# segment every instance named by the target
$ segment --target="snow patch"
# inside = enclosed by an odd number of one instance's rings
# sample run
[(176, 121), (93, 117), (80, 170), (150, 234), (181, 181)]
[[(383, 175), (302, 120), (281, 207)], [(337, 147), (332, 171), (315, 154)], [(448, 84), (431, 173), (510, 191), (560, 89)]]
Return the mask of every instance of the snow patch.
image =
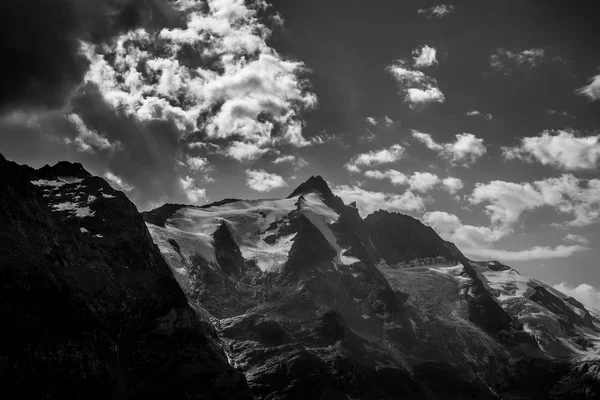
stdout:
[(343, 255), (349, 249), (342, 249), (338, 244), (337, 239), (335, 234), (329, 225), (337, 221), (339, 216), (335, 211), (326, 205), (318, 194), (314, 193), (310, 193), (303, 196), (304, 200), (301, 204), (300, 210), (303, 214), (323, 235), (331, 246), (337, 253), (335, 260), (336, 270), (338, 265), (351, 265), (360, 261), (357, 257)]
[(80, 230), (81, 233), (89, 233), (89, 231), (85, 228), (81, 227)]
[(65, 185), (65, 182), (53, 180), (38, 180), (34, 181), (31, 181), (32, 184), (38, 186), (48, 186), (57, 188), (58, 187)]
[(88, 207), (81, 207), (76, 203), (68, 202), (64, 202), (53, 205), (54, 211), (69, 211), (76, 216), (80, 218), (89, 217), (94, 216), (94, 212)]

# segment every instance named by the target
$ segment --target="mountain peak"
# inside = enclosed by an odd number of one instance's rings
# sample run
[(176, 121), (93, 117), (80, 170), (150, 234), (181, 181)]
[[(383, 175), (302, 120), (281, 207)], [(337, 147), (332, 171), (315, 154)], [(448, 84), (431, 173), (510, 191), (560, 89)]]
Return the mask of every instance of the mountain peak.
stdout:
[(316, 193), (320, 194), (324, 199), (329, 199), (335, 197), (332, 192), (327, 183), (320, 175), (312, 176), (307, 180), (295, 189), (287, 198), (291, 198), (301, 194)]
[(83, 179), (88, 178), (92, 176), (83, 166), (81, 163), (75, 163), (64, 161), (60, 161), (52, 166), (46, 165), (38, 170), (37, 169), (37, 174), (45, 178), (52, 179), (56, 177), (66, 176), (69, 177), (81, 178)]

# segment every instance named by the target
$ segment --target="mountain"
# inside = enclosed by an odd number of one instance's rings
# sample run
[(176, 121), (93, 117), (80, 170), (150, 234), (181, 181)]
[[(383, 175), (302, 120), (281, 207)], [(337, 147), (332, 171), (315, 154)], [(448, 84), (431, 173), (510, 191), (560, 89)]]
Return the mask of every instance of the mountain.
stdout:
[(18, 393), (22, 399), (127, 399), (152, 398), (253, 399), (243, 374), (230, 366), (213, 327), (200, 319), (176, 281), (151, 237), (140, 214), (123, 193), (113, 190), (102, 178), (91, 176), (81, 165), (63, 162), (36, 170), (10, 162), (0, 156), (0, 298), (4, 336), (0, 344), (0, 375), (5, 393)]
[(354, 205), (345, 205), (321, 177), (311, 177), (284, 199), (248, 200), (228, 199), (202, 206), (171, 204), (140, 214), (124, 194), (111, 188), (102, 178), (92, 176), (81, 165), (63, 162), (37, 170), (0, 159), (0, 256), (2, 315), (9, 337), (0, 344), (0, 375), (6, 388), (26, 398), (72, 398), (125, 399), (144, 398), (251, 399), (593, 399), (600, 395), (600, 321), (577, 301), (496, 261), (471, 261), (454, 245), (441, 239), (433, 229), (406, 215), (379, 211), (362, 219)]
[(592, 398), (599, 391), (597, 375), (600, 332), (600, 322), (575, 300), (535, 280), (520, 276), (515, 270), (496, 262), (475, 262), (467, 259), (456, 246), (441, 239), (433, 229), (406, 215), (379, 211), (362, 219), (353, 205), (345, 205), (319, 176), (308, 179), (284, 199), (256, 200), (231, 199), (199, 207), (170, 204), (143, 214), (151, 234), (192, 302), (206, 310), (226, 344), (231, 362), (243, 369), (254, 394), (261, 399), (318, 398), (401, 398), (430, 399), (463, 398), (546, 399), (560, 393), (563, 399), (575, 386), (587, 388), (583, 398)]

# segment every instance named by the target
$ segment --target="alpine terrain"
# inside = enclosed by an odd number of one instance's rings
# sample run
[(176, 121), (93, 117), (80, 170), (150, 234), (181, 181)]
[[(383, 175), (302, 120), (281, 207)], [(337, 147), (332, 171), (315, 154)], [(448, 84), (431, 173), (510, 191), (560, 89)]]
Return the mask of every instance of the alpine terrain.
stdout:
[(202, 206), (170, 204), (140, 214), (124, 193), (114, 190), (104, 179), (90, 175), (81, 164), (62, 162), (36, 170), (0, 158), (0, 292), (5, 338), (0, 346), (0, 372), (5, 390), (24, 398), (173, 399), (523, 399), (600, 399), (600, 318), (574, 299), (499, 262), (468, 260), (455, 245), (442, 239), (432, 228), (409, 216), (380, 210), (362, 219), (354, 204), (345, 204), (319, 175), (310, 178), (283, 199), (252, 200), (228, 199)]

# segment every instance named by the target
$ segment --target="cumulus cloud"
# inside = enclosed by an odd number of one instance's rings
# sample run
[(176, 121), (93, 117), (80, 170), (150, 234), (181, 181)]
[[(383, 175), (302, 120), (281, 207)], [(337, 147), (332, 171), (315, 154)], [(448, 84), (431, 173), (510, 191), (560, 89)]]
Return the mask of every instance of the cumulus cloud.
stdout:
[(384, 122), (386, 127), (389, 127), (393, 125), (394, 123), (394, 121), (386, 115), (384, 118)]
[(88, 68), (87, 61), (80, 53), (79, 38), (85, 37), (94, 43), (102, 43), (110, 39), (112, 35), (151, 23), (151, 15), (162, 15), (161, 9), (153, 2), (133, 0), (71, 0), (51, 1), (21, 0), (17, 2), (3, 3), (0, 12), (0, 32), (2, 37), (3, 73), (11, 79), (4, 79), (0, 89), (0, 113), (16, 110), (26, 113), (65, 108), (74, 92), (80, 84)]
[(583, 244), (585, 244), (589, 243), (589, 240), (585, 237), (581, 235), (568, 233), (564, 238), (565, 241)]
[(413, 53), (414, 66), (418, 68), (430, 67), (438, 64), (436, 57), (436, 53), (437, 53), (436, 49), (427, 45), (423, 45), (422, 47), (414, 50)]
[(197, 187), (194, 179), (189, 176), (184, 177), (186, 178), (180, 178), (179, 181), (181, 188), (184, 192), (187, 198), (190, 202), (194, 204), (198, 204), (202, 202), (206, 202), (207, 199), (206, 194), (206, 190), (202, 188)]
[(463, 189), (464, 185), (462, 180), (458, 178), (452, 177), (448, 177), (444, 179), (443, 179), (442, 183), (445, 188), (449, 193), (454, 194)]
[[(430, 103), (443, 103), (445, 100), (445, 96), (438, 87), (436, 79), (426, 75), (421, 71), (414, 69), (418, 67), (417, 62), (426, 62), (426, 60), (419, 60), (416, 58), (412, 67), (407, 60), (399, 60), (387, 67), (388, 72), (395, 78), (399, 85), (401, 90), (405, 95), (405, 101), (413, 108), (419, 105)], [(420, 54), (422, 54), (420, 49), (415, 50)], [(425, 55), (431, 55), (431, 51)]]
[(426, 9), (418, 9), (417, 13), (420, 15), (422, 14), (429, 18), (442, 18), (448, 15), (454, 11), (454, 5), (437, 5)]
[(345, 203), (349, 203), (356, 202), (360, 215), (364, 217), (378, 210), (383, 210), (401, 212), (409, 212), (422, 211), (425, 207), (425, 201), (424, 199), (408, 190), (401, 194), (381, 192), (377, 191), (369, 191), (357, 186), (341, 185), (333, 187), (333, 192), (338, 196), (342, 198)]
[(401, 159), (405, 153), (405, 148), (398, 144), (394, 144), (390, 148), (370, 151), (366, 153), (359, 154), (351, 159), (344, 167), (349, 171), (354, 172), (359, 172), (361, 167), (366, 167), (395, 162)]
[(209, 163), (207, 159), (203, 157), (194, 157), (186, 156), (185, 163), (189, 169), (193, 172), (206, 171), (209, 167)]
[(287, 185), (284, 179), (280, 176), (276, 174), (269, 173), (264, 170), (252, 170), (248, 169), (246, 172), (246, 185), (253, 190), (260, 192), (267, 192), (277, 188), (286, 187)]
[[(302, 124), (299, 118), (300, 111), (316, 106), (316, 96), (307, 89), (306, 83), (301, 77), (306, 70), (302, 63), (283, 58), (265, 43), (272, 32), (258, 20), (257, 11), (266, 7), (264, 2), (245, 3), (241, 0), (221, 1), (211, 0), (206, 8), (203, 3), (176, 2), (172, 4), (186, 15), (186, 28), (164, 28), (157, 32), (140, 29), (120, 35), (110, 45), (98, 46), (83, 42), (82, 51), (90, 64), (85, 80), (96, 85), (107, 103), (140, 121), (165, 120), (174, 121), (183, 136), (199, 130), (206, 132), (208, 139), (235, 139), (235, 143), (228, 147), (227, 155), (240, 160), (249, 160), (259, 157), (267, 149), (279, 143), (286, 143), (300, 147), (313, 144), (302, 136)], [(191, 48), (198, 56), (194, 58), (189, 56)]]
[(547, 206), (552, 207), (558, 212), (570, 215), (574, 218), (561, 225), (568, 226), (586, 226), (600, 221), (600, 179), (581, 180), (570, 174), (564, 174), (557, 178), (549, 178), (529, 183), (522, 183), (508, 182), (496, 180), (486, 184), (478, 183), (470, 196), (469, 201), (473, 204), (486, 204), (485, 209), (493, 224), (502, 227), (512, 226), (517, 222), (524, 211), (532, 210)]
[(491, 120), (493, 119), (493, 115), (489, 113), (483, 113), (477, 110), (472, 110), (465, 113), (466, 116), (476, 117), (480, 117), (485, 119), (486, 120)]
[(535, 246), (529, 249), (514, 251), (490, 248), (491, 244), (512, 233), (512, 229), (505, 227), (490, 227), (466, 225), (455, 215), (440, 211), (427, 212), (423, 217), (423, 222), (432, 227), (443, 238), (456, 244), (463, 252), (471, 257), (490, 260), (513, 261), (519, 261), (541, 259), (566, 258), (577, 252), (588, 250), (583, 245), (560, 245), (555, 247), (543, 246)]
[(118, 190), (128, 192), (133, 191), (134, 187), (125, 182), (123, 179), (116, 175), (111, 172), (106, 172), (108, 173), (105, 173), (104, 177), (109, 183), (112, 187)]
[(365, 176), (372, 179), (382, 180), (386, 179), (396, 186), (408, 186), (411, 191), (425, 193), (435, 188), (441, 188), (453, 194), (462, 189), (463, 185), (462, 180), (454, 177), (448, 177), (442, 180), (438, 175), (427, 172), (415, 172), (411, 175), (407, 175), (399, 171), (393, 169), (389, 169), (384, 171), (376, 170), (368, 170), (364, 172)]
[(366, 121), (369, 125), (373, 126), (377, 126), (378, 124), (377, 120), (373, 117), (366, 117)]
[(113, 151), (120, 147), (120, 143), (117, 141), (111, 143), (108, 139), (97, 132), (87, 127), (79, 115), (75, 114), (68, 114), (67, 118), (75, 127), (77, 131), (77, 136), (73, 139), (69, 138), (65, 138), (65, 142), (68, 144), (74, 144), (79, 151), (93, 153), (97, 151)]
[(474, 163), (487, 152), (483, 139), (475, 137), (473, 134), (467, 133), (459, 134), (455, 135), (456, 141), (449, 143), (439, 143), (434, 140), (430, 134), (412, 130), (412, 136), (430, 149), (436, 151), (442, 157), (447, 159), (453, 164), (459, 164), (466, 166)]
[(588, 284), (582, 284), (575, 286), (569, 285), (566, 281), (561, 283), (553, 286), (553, 288), (565, 294), (574, 298), (580, 302), (589, 310), (595, 310), (596, 312), (600, 312), (600, 289), (594, 287)]
[(579, 95), (585, 96), (589, 98), (589, 100), (594, 101), (600, 99), (600, 74), (599, 74), (589, 79), (589, 84), (577, 89), (576, 92)]
[(572, 130), (545, 130), (540, 136), (534, 137), (527, 137), (521, 138), (519, 146), (502, 148), (503, 154), (506, 159), (518, 159), (529, 162), (537, 161), (544, 165), (550, 165), (567, 171), (578, 170), (589, 170), (596, 169), (600, 161), (600, 135), (590, 136), (583, 136)]
[(424, 193), (429, 191), (438, 185), (441, 181), (439, 177), (435, 174), (427, 172), (414, 172), (409, 181), (410, 188), (415, 191), (419, 192)]

